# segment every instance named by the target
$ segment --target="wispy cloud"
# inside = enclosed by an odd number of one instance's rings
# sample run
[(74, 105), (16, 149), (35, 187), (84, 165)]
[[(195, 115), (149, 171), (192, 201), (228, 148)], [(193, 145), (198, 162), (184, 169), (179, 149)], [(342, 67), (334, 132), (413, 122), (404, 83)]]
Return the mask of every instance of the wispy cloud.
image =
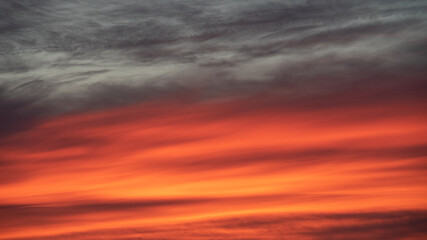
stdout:
[[(421, 64), (426, 54), (422, 51), (413, 51), (425, 40), (425, 35), (418, 30), (425, 27), (425, 15), (422, 10), (426, 7), (422, 2), (392, 3), (388, 1), (368, 1), (363, 4), (352, 1), (322, 1), (310, 2), (278, 1), (234, 1), (230, 3), (222, 1), (211, 1), (207, 3), (187, 1), (158, 1), (126, 2), (110, 0), (85, 2), (79, 1), (46, 1), (42, 3), (31, 1), (16, 2), (7, 0), (1, 3), (4, 19), (1, 33), (2, 45), (2, 66), (4, 78), (0, 83), (7, 91), (5, 95), (9, 98), (27, 99), (29, 94), (35, 98), (38, 105), (48, 105), (57, 112), (86, 109), (88, 98), (99, 97), (99, 102), (108, 99), (104, 106), (137, 102), (150, 97), (163, 95), (167, 89), (190, 89), (202, 91), (211, 96), (221, 96), (249, 89), (270, 88), (272, 82), (286, 84), (298, 81), (308, 92), (312, 87), (321, 90), (318, 85), (312, 86), (313, 76), (317, 79), (334, 78), (345, 84), (356, 70), (359, 79), (383, 78), (378, 73), (398, 74), (403, 76), (402, 82), (414, 75), (426, 75)], [(127, 98), (120, 94), (121, 89), (131, 89), (122, 91)], [(110, 88), (114, 89), (99, 96)]]

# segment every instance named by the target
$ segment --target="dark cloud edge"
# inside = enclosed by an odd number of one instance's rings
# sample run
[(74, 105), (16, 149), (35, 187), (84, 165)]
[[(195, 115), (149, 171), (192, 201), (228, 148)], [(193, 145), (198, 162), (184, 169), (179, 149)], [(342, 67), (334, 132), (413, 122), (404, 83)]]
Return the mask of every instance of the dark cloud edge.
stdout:
[[(165, 240), (174, 239), (178, 235), (182, 237), (189, 237), (198, 235), (203, 239), (207, 239), (218, 238), (233, 239), (244, 236), (236, 235), (240, 230), (251, 229), (252, 233), (259, 234), (258, 237), (269, 239), (272, 237), (281, 237), (285, 234), (289, 235), (310, 237), (315, 240), (332, 239), (358, 239), (362, 238), (377, 239), (389, 239), (396, 240), (405, 239), (408, 237), (427, 236), (427, 231), (424, 226), (427, 224), (427, 210), (423, 209), (411, 209), (407, 210), (400, 210), (361, 212), (333, 213), (312, 213), (296, 214), (292, 213), (284, 214), (265, 214), (252, 216), (232, 217), (224, 217), (220, 219), (197, 221), (174, 225), (170, 225), (132, 228), (123, 228), (101, 229), (82, 232), (77, 232), (46, 236), (23, 238), (9, 238), (8, 240), (30, 240), (44, 239), (48, 240), (65, 239), (91, 239), (99, 237), (105, 237), (102, 239), (152, 239), (151, 235), (160, 234)], [(316, 224), (323, 221), (332, 221), (332, 225), (320, 226)], [(200, 235), (199, 228), (205, 229), (207, 235)], [(225, 230), (229, 234), (223, 234)], [(129, 237), (137, 235), (137, 237)]]

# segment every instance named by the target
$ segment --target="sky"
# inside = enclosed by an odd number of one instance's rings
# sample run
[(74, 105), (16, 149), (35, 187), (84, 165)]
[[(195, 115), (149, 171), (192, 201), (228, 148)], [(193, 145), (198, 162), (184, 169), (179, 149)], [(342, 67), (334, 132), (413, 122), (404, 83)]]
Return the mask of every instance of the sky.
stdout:
[(1, 0), (0, 5), (0, 239), (82, 239), (242, 240), (257, 239), (323, 240), (374, 239), (411, 240), (427, 238), (427, 66), (427, 5), (426, 1), (350, 0), (229, 0), (90, 0)]

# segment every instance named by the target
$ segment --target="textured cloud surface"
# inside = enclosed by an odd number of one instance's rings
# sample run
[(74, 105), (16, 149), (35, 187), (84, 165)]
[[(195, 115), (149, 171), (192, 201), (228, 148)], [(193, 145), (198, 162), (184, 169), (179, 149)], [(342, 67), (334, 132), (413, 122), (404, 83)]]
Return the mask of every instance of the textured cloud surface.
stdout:
[(423, 1), (331, 1), (237, 0), (233, 1), (159, 0), (134, 1), (102, 0), (84, 1), (76, 0), (16, 1), (2, 0), (0, 4), (0, 239), (308, 239), (421, 239), (426, 237), (427, 211), (427, 98), (427, 33), (427, 4)]
[(425, 211), (427, 165), (426, 113), (417, 110), (427, 107), (425, 103), (412, 102), (413, 106), (393, 102), (349, 107), (333, 106), (321, 107), (313, 103), (299, 106), (280, 104), (283, 99), (264, 96), (262, 101), (255, 97), (224, 102), (199, 103), (183, 101), (152, 102), (111, 110), (52, 118), (26, 131), (9, 135), (0, 142), (3, 159), (1, 166), (2, 226), (7, 238), (38, 236), (56, 239), (92, 238), (121, 239), (126, 235), (130, 239), (222, 239), (247, 239), (250, 235), (256, 239), (275, 239), (285, 233), (295, 239), (358, 239), (366, 237), (374, 239), (427, 236), (424, 228), (427, 218)]
[(357, 1), (211, 1), (118, 1), (114, 0), (78, 1), (2, 1), (1, 8), (3, 21), (0, 27), (2, 86), (6, 98), (22, 98), (34, 105), (48, 105), (60, 112), (97, 106), (106, 106), (133, 102), (177, 91), (196, 91), (205, 96), (231, 95), (271, 87), (271, 84), (298, 85), (305, 91), (321, 91), (329, 87), (324, 85), (339, 85), (356, 80), (388, 77), (403, 73), (405, 78), (420, 75), (426, 62), (425, 42), (426, 14), (427, 5), (422, 1), (365, 1), (362, 5)]

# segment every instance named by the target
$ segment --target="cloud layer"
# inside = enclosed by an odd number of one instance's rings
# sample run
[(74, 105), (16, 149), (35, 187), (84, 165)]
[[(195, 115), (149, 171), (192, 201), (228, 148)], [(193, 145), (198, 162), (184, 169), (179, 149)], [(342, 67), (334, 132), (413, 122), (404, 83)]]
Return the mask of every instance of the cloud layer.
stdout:
[[(426, 162), (427, 151), (425, 113), (418, 110), (426, 107), (424, 102), (413, 102), (410, 107), (402, 102), (389, 101), (370, 105), (329, 105), (322, 107), (310, 101), (305, 104), (288, 106), (286, 99), (270, 96), (259, 99), (253, 97), (219, 102), (157, 101), (109, 110), (55, 117), (44, 121), (29, 130), (14, 133), (2, 138), (0, 151), (3, 157), (0, 167), (1, 196), (2, 228), (6, 239), (33, 237), (65, 239), (77, 236), (82, 239), (98, 236), (108, 239), (122, 239), (121, 232), (137, 239), (171, 239), (178, 234), (199, 239), (221, 238), (244, 239), (248, 231), (258, 234), (257, 239), (277, 238), (282, 233), (291, 234), (294, 239), (356, 239), (365, 237), (377, 239), (392, 235), (396, 239), (426, 234), (420, 226), (425, 222)], [(264, 218), (274, 223), (252, 225), (246, 221), (262, 222)], [(223, 229), (240, 221), (242, 226), (230, 227), (229, 233)], [(236, 217), (240, 220), (221, 220)], [(283, 229), (290, 221), (293, 225)], [(397, 233), (388, 232), (390, 227)], [(295, 219), (287, 220), (292, 215)]]
[(2, 0), (0, 7), (0, 239), (198, 239), (293, 239), (297, 240), (350, 239), (375, 239), (408, 240), (425, 238), (427, 179), (427, 114), (426, 50), (427, 8), (425, 1), (349, 0), (338, 1), (248, 0), (225, 1), (167, 0), (122, 1), (116, 0), (20, 0)]
[(421, 1), (392, 2), (388, 1), (367, 1), (363, 4), (353, 1), (236, 1), (230, 2), (219, 0), (206, 2), (196, 1), (103, 1), (29, 1), (2, 1), (1, 8), (3, 19), (0, 29), (2, 78), (3, 98), (30, 101), (32, 106), (49, 106), (53, 112), (63, 112), (86, 109), (92, 107), (119, 105), (172, 94), (177, 91), (196, 91), (204, 97), (235, 96), (243, 93), (273, 88), (282, 83), (284, 91), (292, 91), (285, 86), (300, 86), (302, 92), (325, 91), (331, 86), (346, 84), (355, 80), (385, 78), (401, 74), (399, 82), (425, 74), (426, 53), (423, 49), (426, 35), (422, 31), (426, 26), (425, 4)]

